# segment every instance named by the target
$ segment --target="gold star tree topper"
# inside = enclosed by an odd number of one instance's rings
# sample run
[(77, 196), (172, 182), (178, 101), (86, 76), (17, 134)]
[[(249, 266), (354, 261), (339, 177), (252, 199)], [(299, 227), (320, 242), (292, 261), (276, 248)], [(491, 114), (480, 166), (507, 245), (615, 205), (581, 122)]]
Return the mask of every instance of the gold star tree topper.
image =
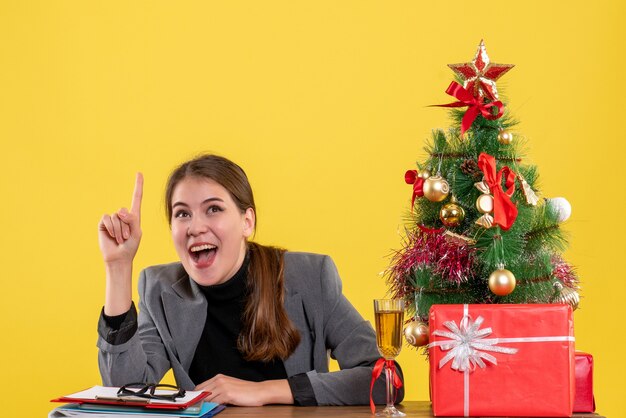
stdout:
[(498, 95), (496, 85), (496, 81), (513, 67), (513, 64), (501, 64), (491, 63), (486, 51), (486, 48), (483, 40), (481, 40), (474, 58), (471, 62), (456, 64), (447, 64), (450, 68), (464, 80), (464, 88), (476, 97), (485, 97), (490, 101), (498, 100)]

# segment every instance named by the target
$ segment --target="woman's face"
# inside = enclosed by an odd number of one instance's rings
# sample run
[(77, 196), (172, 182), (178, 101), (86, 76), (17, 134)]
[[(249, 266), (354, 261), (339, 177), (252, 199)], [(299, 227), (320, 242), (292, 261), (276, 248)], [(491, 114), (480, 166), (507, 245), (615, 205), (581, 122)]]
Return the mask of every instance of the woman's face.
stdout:
[(242, 265), (246, 251), (246, 240), (254, 231), (255, 217), (253, 209), (249, 208), (244, 214), (239, 209), (226, 189), (215, 181), (206, 178), (188, 177), (178, 183), (172, 194), (172, 213), (171, 226), (172, 236), (177, 253), (186, 271), (195, 282), (205, 286), (223, 283), (232, 277)]

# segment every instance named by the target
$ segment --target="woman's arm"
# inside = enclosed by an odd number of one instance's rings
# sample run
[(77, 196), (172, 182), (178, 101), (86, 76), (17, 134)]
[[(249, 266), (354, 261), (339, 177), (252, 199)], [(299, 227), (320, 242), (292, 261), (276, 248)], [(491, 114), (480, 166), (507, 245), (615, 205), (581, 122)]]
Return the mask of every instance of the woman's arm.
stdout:
[[(136, 179), (130, 211), (124, 208), (111, 215), (104, 215), (99, 222), (99, 244), (105, 266), (106, 278), (105, 303), (99, 322), (98, 329), (100, 337), (98, 341), (100, 371), (104, 384), (110, 386), (119, 386), (133, 382), (158, 382), (170, 366), (163, 344), (152, 320), (140, 303), (142, 314), (142, 322), (141, 339), (138, 334), (137, 312), (132, 302), (132, 265), (140, 243), (142, 234), (140, 223), (141, 204), (143, 192), (143, 176), (138, 172)], [(104, 316), (112, 317), (122, 315), (126, 315), (119, 327), (112, 328)], [(143, 271), (139, 281), (140, 295), (144, 295), (145, 283), (145, 275)], [(144, 347), (152, 354), (149, 360)]]
[(145, 303), (146, 297), (146, 270), (140, 273), (138, 284), (140, 300), (139, 305), (139, 316), (132, 302), (131, 307), (119, 329), (112, 329), (101, 314), (98, 327), (99, 335), (97, 346), (100, 350), (98, 356), (100, 372), (104, 386), (120, 386), (133, 382), (159, 382), (171, 365), (166, 349), (148, 308)]
[[(320, 276), (321, 294), (321, 303), (323, 303), (323, 336), (316, 337), (325, 339), (326, 347), (331, 350), (331, 356), (337, 360), (341, 370), (333, 372), (323, 373), (312, 371), (307, 373), (315, 394), (316, 400), (319, 405), (337, 405), (368, 404), (373, 365), (381, 357), (377, 350), (375, 333), (369, 322), (365, 321), (342, 293), (342, 285), (335, 265), (330, 257), (325, 257), (322, 263)], [(384, 373), (375, 383), (373, 396), (376, 403), (384, 403), (386, 399)], [(403, 387), (397, 394), (397, 402), (403, 399), (404, 393)], [(401, 369), (397, 369), (402, 379)]]
[(132, 264), (140, 243), (141, 238), (140, 215), (143, 190), (143, 177), (141, 173), (137, 173), (134, 192), (130, 212), (125, 207), (111, 215), (104, 215), (101, 219), (98, 227), (99, 243), (105, 265), (106, 283), (104, 313), (109, 316), (115, 316), (125, 313), (130, 309), (132, 300)]

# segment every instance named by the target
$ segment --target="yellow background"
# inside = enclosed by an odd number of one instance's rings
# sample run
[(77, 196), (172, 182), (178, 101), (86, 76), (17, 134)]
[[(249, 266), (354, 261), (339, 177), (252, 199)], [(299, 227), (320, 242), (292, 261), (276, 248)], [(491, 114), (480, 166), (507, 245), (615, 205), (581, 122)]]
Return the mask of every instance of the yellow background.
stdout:
[[(517, 64), (498, 84), (509, 100), (511, 111), (521, 122), (516, 131), (530, 139), (530, 160), (539, 166), (543, 196), (565, 196), (574, 208), (566, 227), (571, 233), (571, 248), (565, 257), (579, 268), (584, 298), (575, 316), (577, 347), (595, 355), (595, 388), (599, 412), (611, 417), (625, 416), (624, 315), (625, 201), (622, 171), (625, 167), (624, 122), (624, 6), (618, 1), (431, 2), (413, 1), (247, 1), (0, 1), (0, 207), (2, 268), (0, 369), (3, 416), (43, 416), (55, 406), (48, 399), (100, 383), (96, 360), (96, 323), (104, 294), (103, 270), (95, 231), (100, 215), (130, 204), (134, 173), (140, 169), (146, 177), (143, 222), (144, 236), (134, 269), (176, 259), (163, 213), (162, 192), (167, 174), (175, 164), (204, 150), (232, 157), (246, 169), (255, 189), (259, 212), (258, 242), (333, 256), (344, 280), (344, 292), (366, 318), (373, 320), (371, 299), (385, 296), (386, 286), (379, 274), (388, 264), (387, 254), (400, 246), (402, 222), (410, 201), (410, 187), (404, 184), (403, 173), (423, 158), (422, 147), (432, 128), (449, 126), (445, 110), (425, 106), (452, 101), (444, 92), (453, 75), (445, 64), (470, 61), (482, 37), (493, 62)], [(407, 400), (427, 400), (427, 363), (415, 350), (404, 349), (400, 359), (407, 376)]]

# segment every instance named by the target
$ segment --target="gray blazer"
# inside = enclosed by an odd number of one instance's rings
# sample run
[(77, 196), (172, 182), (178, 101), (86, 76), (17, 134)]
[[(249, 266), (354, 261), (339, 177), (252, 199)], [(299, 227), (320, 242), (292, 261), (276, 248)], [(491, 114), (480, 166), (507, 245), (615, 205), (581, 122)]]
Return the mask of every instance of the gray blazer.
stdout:
[[(284, 364), (288, 376), (307, 373), (319, 405), (369, 404), (369, 392), (373, 364), (380, 356), (376, 346), (374, 329), (361, 316), (343, 295), (341, 283), (336, 267), (330, 257), (307, 253), (286, 252), (285, 257), (285, 308), (289, 317), (300, 332), (301, 342)], [(109, 344), (100, 334), (97, 344), (99, 348), (99, 366), (104, 385), (117, 386), (132, 382), (158, 382), (171, 367), (178, 385), (189, 390), (195, 386), (188, 374), (189, 369), (206, 320), (207, 301), (195, 282), (191, 280), (180, 263), (149, 267), (142, 271), (138, 282), (140, 299), (137, 331), (129, 341), (118, 345)], [(376, 403), (385, 403), (384, 373), (373, 388)], [(341, 371), (329, 372), (328, 353), (338, 361)], [(398, 393), (397, 402), (404, 396), (402, 390)]]

